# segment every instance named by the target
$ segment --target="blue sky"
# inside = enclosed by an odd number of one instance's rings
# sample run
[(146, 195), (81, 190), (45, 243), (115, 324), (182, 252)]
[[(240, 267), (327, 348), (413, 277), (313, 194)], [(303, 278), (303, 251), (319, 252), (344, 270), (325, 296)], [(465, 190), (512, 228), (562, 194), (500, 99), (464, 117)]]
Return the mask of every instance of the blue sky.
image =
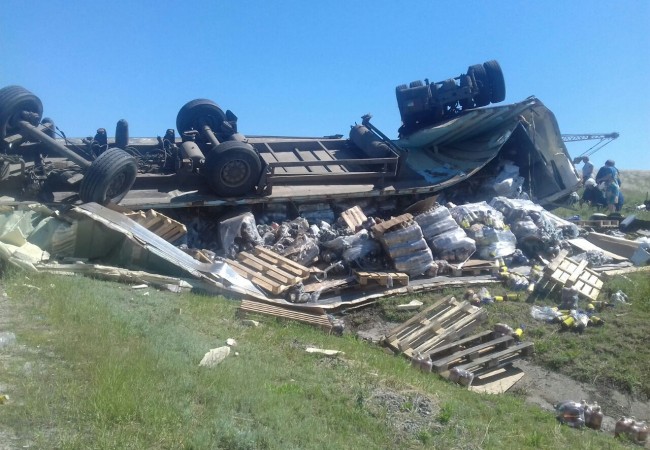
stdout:
[[(373, 122), (391, 137), (396, 137), (400, 121), (394, 93), (395, 85), (426, 78), (437, 81), (464, 73), (469, 65), (497, 59), (506, 78), (507, 94), (505, 102), (516, 102), (534, 94), (556, 114), (562, 133), (621, 133), (621, 137), (591, 157), (596, 167), (611, 157), (621, 169), (650, 169), (650, 33), (650, 1), (452, 1), (245, 1), (83, 1), (75, 0), (38, 2), (4, 0), (0, 20), (0, 86), (19, 84), (42, 98), (45, 111), (68, 136), (89, 136), (102, 126), (113, 136), (116, 120), (127, 118), (132, 136), (155, 136), (174, 126), (179, 107), (193, 98), (210, 98), (239, 116), (239, 130), (245, 134), (316, 136), (346, 132), (365, 113), (373, 114)], [(572, 156), (580, 154), (596, 142), (566, 144)]]

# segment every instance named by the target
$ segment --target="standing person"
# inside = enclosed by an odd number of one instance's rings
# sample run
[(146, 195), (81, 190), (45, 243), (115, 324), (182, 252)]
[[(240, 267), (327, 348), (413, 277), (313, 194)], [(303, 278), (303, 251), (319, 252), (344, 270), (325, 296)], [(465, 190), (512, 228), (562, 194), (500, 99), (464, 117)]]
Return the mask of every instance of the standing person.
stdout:
[(593, 164), (589, 162), (589, 157), (587, 156), (583, 156), (585, 157), (582, 157), (583, 164), (582, 171), (582, 176), (583, 182), (584, 184), (587, 180), (593, 176), (594, 168)]
[(620, 191), (618, 184), (612, 174), (608, 174), (604, 179), (605, 187), (605, 195), (607, 202), (608, 211), (612, 213), (616, 211), (620, 211), (619, 201)]
[(597, 173), (595, 179), (598, 184), (604, 182), (606, 177), (611, 174), (620, 187), (620, 178), (618, 170), (615, 166), (615, 162), (612, 160), (607, 160), (604, 166), (601, 167)]
[(611, 160), (606, 160), (605, 166), (609, 168), (612, 173), (614, 180), (617, 184), (619, 189), (618, 200), (616, 207), (616, 212), (620, 212), (624, 201), (624, 197), (622, 191), (620, 190), (621, 186), (620, 172), (615, 166), (615, 161)]

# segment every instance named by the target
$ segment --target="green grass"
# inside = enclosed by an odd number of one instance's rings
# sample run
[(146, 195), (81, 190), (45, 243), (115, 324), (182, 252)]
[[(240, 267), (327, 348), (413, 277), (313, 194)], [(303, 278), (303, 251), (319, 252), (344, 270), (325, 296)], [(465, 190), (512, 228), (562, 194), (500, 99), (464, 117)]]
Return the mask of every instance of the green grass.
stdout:
[[(628, 183), (624, 182), (622, 189), (625, 200), (621, 213), (626, 216), (633, 214), (639, 219), (646, 220), (650, 220), (650, 211), (640, 211), (636, 210), (637, 206), (643, 204), (645, 200), (649, 200), (650, 186), (650, 172), (627, 172)], [(592, 214), (599, 213), (609, 214), (606, 208), (595, 208), (591, 207), (586, 204), (581, 205), (578, 204), (570, 206), (562, 206), (555, 209), (552, 212), (562, 218), (567, 218), (578, 214), (582, 220), (589, 220)], [(626, 180), (626, 172), (622, 174), (624, 180)], [(577, 192), (582, 196), (583, 188)]]
[[(18, 336), (10, 358), (3, 357), (2, 385), (11, 400), (0, 407), (0, 430), (10, 428), (18, 438), (18, 447), (78, 449), (149, 448), (223, 449), (388, 448), (613, 448), (624, 445), (609, 435), (588, 430), (577, 431), (557, 424), (552, 414), (525, 403), (518, 395), (478, 395), (433, 375), (414, 370), (404, 358), (388, 355), (380, 348), (349, 336), (329, 336), (311, 327), (264, 318), (261, 327), (245, 327), (236, 317), (237, 302), (215, 297), (150, 291), (149, 296), (123, 285), (81, 278), (31, 275), (28, 281), (23, 273), (11, 273), (0, 280), (8, 294), (6, 327)], [(214, 369), (199, 368), (198, 363), (208, 349), (224, 345), (226, 338), (237, 339), (239, 356), (231, 355)], [(307, 345), (344, 350), (345, 356), (334, 359), (304, 352)], [(493, 306), (489, 315), (496, 316), (512, 307), (528, 307), (514, 302)], [(434, 295), (419, 297), (433, 302)], [(642, 307), (637, 300), (632, 308)]]

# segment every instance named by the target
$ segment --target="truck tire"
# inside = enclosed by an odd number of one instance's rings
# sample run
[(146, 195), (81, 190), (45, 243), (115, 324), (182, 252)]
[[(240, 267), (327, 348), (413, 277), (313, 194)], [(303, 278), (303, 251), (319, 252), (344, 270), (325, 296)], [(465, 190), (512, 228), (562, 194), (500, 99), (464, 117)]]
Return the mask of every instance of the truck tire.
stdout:
[(207, 155), (204, 168), (207, 181), (216, 194), (226, 197), (242, 196), (251, 193), (258, 182), (262, 169), (262, 161), (252, 145), (237, 141), (226, 141), (219, 145)]
[(410, 81), (409, 87), (412, 88), (424, 86), (424, 84), (422, 80), (416, 80), (411, 82)]
[(401, 84), (396, 87), (396, 93), (400, 91), (405, 90), (408, 88), (406, 84)]
[(491, 102), (494, 103), (500, 102), (504, 100), (506, 95), (506, 90), (504, 78), (502, 70), (499, 64), (496, 60), (491, 60), (484, 63), (483, 66), (490, 84), (491, 90)]
[(135, 158), (123, 150), (118, 148), (109, 148), (98, 157), (88, 168), (85, 173), (79, 189), (79, 196), (83, 202), (95, 202), (101, 204), (105, 204), (109, 202), (116, 203), (123, 199), (133, 185), (137, 175), (137, 163)]
[(473, 79), (479, 92), (474, 97), (474, 102), (476, 107), (480, 107), (488, 105), (490, 103), (491, 95), (491, 86), (484, 66), (480, 64), (469, 66), (467, 73), (468, 76)]
[(207, 124), (217, 136), (220, 133), (222, 124), (226, 119), (226, 115), (220, 107), (212, 101), (207, 99), (195, 99), (185, 104), (178, 112), (176, 122), (177, 130), (181, 135), (185, 132), (193, 129), (198, 131), (203, 123)]
[(22, 120), (21, 113), (25, 111), (36, 114), (30, 121), (34, 126), (38, 125), (42, 116), (43, 107), (40, 99), (31, 92), (20, 86), (12, 85), (0, 89), (0, 139), (10, 136), (18, 132), (17, 126), (17, 121)]

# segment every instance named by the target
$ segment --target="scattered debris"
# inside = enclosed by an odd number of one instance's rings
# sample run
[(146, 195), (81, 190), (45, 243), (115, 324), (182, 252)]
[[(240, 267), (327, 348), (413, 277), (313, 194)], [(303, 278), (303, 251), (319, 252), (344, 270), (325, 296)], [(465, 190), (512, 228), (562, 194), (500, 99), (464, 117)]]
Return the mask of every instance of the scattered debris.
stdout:
[(212, 349), (207, 352), (202, 359), (199, 364), (199, 366), (208, 368), (213, 367), (217, 365), (223, 361), (230, 353), (230, 346), (224, 346)]
[(616, 438), (624, 434), (634, 442), (638, 444), (645, 445), (648, 437), (648, 426), (646, 422), (642, 421), (638, 421), (633, 418), (622, 417), (616, 422), (614, 434)]
[(411, 300), (409, 303), (397, 305), (396, 309), (401, 310), (412, 310), (419, 309), (423, 304), (424, 303), (418, 300)]
[(297, 309), (288, 305), (269, 304), (257, 301), (243, 300), (239, 308), (239, 314), (245, 317), (251, 314), (257, 314), (268, 315), (280, 318), (293, 320), (319, 327), (328, 332), (332, 331), (333, 325), (328, 315), (320, 308), (303, 308)]
[(13, 345), (16, 341), (16, 335), (12, 332), (0, 332), (0, 348), (7, 347)]
[(321, 349), (312, 347), (308, 347), (304, 350), (308, 353), (313, 353), (322, 354), (328, 356), (332, 356), (342, 355), (346, 354), (342, 351), (337, 350)]

